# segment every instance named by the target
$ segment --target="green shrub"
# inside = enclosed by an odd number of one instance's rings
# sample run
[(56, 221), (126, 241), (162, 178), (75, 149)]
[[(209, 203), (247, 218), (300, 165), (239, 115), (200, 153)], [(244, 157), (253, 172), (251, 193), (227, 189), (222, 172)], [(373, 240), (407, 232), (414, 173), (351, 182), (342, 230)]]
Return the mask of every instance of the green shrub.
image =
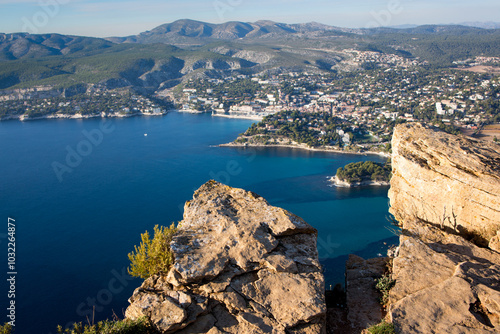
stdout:
[(127, 255), (132, 264), (128, 269), (129, 274), (135, 277), (139, 277), (145, 279), (156, 274), (166, 274), (170, 268), (174, 260), (170, 245), (173, 236), (177, 230), (177, 228), (174, 223), (169, 227), (158, 227), (158, 224), (154, 228), (154, 235), (152, 239), (147, 231), (141, 235), (141, 242), (139, 247), (134, 246), (135, 250)]
[(391, 323), (388, 323), (383, 320), (382, 322), (369, 328), (368, 329), (369, 333), (374, 334), (394, 334), (396, 333), (394, 327), (395, 326)]
[(395, 285), (396, 281), (391, 278), (389, 274), (385, 274), (380, 278), (378, 279), (376, 285), (376, 289), (380, 291), (382, 295), (381, 299), (380, 301), (382, 305), (386, 305), (388, 303), (389, 297), (389, 292), (391, 288)]
[(141, 318), (137, 320), (124, 319), (126, 320), (109, 320), (101, 321), (93, 325), (84, 325), (81, 323), (75, 323), (72, 329), (63, 330), (61, 326), (58, 326), (57, 333), (62, 334), (155, 334), (157, 332), (151, 324), (146, 318)]
[(12, 330), (12, 326), (8, 323), (6, 323), (2, 326), (1, 324), (0, 327), (0, 334), (10, 334)]

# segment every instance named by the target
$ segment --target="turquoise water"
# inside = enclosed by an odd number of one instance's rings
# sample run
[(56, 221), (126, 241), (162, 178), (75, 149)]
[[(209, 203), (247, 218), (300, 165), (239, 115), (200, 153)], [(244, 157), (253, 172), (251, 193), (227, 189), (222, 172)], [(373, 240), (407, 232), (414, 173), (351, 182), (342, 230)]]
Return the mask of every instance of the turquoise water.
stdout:
[[(115, 315), (122, 316), (128, 304), (127, 299), (142, 281), (123, 275), (128, 262), (127, 255), (140, 240), (141, 233), (157, 224), (165, 225), (182, 219), (182, 207), (196, 189), (210, 178), (230, 185), (253, 191), (265, 197), (271, 204), (283, 207), (300, 216), (318, 229), (318, 249), (324, 265), (327, 285), (343, 281), (343, 262), (347, 254), (354, 252), (364, 256), (377, 256), (395, 239), (387, 227), (387, 188), (338, 189), (328, 186), (327, 177), (333, 175), (337, 168), (350, 162), (368, 160), (384, 161), (382, 158), (273, 148), (261, 149), (220, 148), (213, 145), (231, 141), (250, 125), (251, 121), (172, 113), (160, 118), (108, 119), (104, 124), (101, 119), (81, 120), (54, 120), (27, 122), (10, 121), (0, 123), (0, 220), (5, 221), (0, 232), (1, 268), (7, 268), (7, 221), (9, 217), (16, 219), (16, 333), (55, 333), (56, 326), (95, 317), (95, 321)], [(5, 310), (8, 302), (6, 281), (2, 280), (0, 294), (1, 309)], [(6, 315), (0, 314), (0, 322), (7, 321)]]

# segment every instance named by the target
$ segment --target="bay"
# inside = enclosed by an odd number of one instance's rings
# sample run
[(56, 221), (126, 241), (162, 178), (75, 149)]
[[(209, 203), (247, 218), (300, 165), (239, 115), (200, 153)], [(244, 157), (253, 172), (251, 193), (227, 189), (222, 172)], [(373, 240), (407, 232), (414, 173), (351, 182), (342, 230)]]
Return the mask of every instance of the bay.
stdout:
[[(7, 219), (14, 218), (16, 225), (16, 333), (55, 333), (57, 324), (64, 326), (73, 322), (98, 321), (115, 315), (122, 317), (132, 292), (142, 282), (126, 275), (127, 255), (140, 240), (140, 234), (157, 224), (166, 225), (181, 220), (183, 206), (197, 188), (210, 179), (256, 192), (275, 205), (282, 207), (302, 217), (318, 230), (318, 249), (325, 271), (327, 286), (343, 281), (344, 262), (348, 253), (356, 253), (367, 257), (381, 255), (396, 238), (387, 228), (387, 187), (344, 189), (330, 187), (327, 178), (335, 173), (337, 168), (351, 162), (368, 160), (385, 161), (381, 157), (329, 153), (280, 148), (232, 148), (215, 146), (230, 141), (249, 126), (253, 121), (174, 113), (161, 117), (140, 117), (123, 119), (47, 120), (28, 122), (9, 121), (0, 123), (0, 220), (5, 221), (0, 230), (1, 268), (7, 274)], [(6, 314), (8, 285), (5, 279), (0, 284), (1, 308)], [(2, 321), (7, 321), (6, 315), (0, 314)]]

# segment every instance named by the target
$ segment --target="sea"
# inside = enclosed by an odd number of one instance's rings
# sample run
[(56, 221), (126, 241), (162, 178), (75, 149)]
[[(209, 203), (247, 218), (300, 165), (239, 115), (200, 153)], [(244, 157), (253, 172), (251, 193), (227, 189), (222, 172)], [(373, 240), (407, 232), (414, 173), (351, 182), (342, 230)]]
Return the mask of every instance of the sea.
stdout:
[(369, 160), (383, 162), (386, 158), (374, 155), (358, 155), (311, 151), (288, 148), (252, 148), (218, 147), (221, 143), (230, 142), (249, 127), (253, 121), (173, 112), (160, 117), (74, 119), (0, 122), (0, 222), (0, 269), (4, 278), (0, 283), (0, 323), (15, 320), (15, 334), (56, 333), (57, 324), (67, 328), (76, 322), (90, 323), (113, 317), (122, 318), (129, 298), (142, 281), (127, 274), (128, 254), (139, 244), (141, 233), (152, 230), (155, 225), (167, 225), (182, 220), (184, 203), (192, 198), (193, 192), (210, 179), (256, 192), (273, 205), (282, 207), (301, 217), (318, 230), (318, 251), (324, 270), (327, 290), (338, 283), (343, 284), (345, 260), (351, 252), (365, 258), (384, 256), (388, 248), (398, 242), (388, 218), (388, 187), (369, 187), (350, 189), (332, 187), (328, 180), (338, 168), (352, 162)]

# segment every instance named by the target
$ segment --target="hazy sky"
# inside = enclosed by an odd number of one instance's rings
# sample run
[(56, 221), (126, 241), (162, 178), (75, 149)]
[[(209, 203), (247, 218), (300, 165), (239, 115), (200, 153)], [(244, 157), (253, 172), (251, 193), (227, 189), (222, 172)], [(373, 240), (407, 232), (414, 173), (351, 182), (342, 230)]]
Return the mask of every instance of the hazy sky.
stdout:
[(186, 18), (214, 23), (233, 21), (253, 22), (259, 20), (270, 20), (287, 23), (302, 23), (314, 21), (335, 26), (352, 27), (387, 26), (409, 24), (442, 24), (472, 21), (500, 21), (500, 0), (422, 0), (351, 0), (347, 1), (327, 0), (187, 0), (180, 1), (162, 0), (121, 1), (115, 0), (96, 1), (92, 0), (0, 0), (0, 32), (8, 33), (15, 32), (46, 33), (50, 32), (101, 37), (110, 36), (122, 36), (136, 34), (164, 23)]

